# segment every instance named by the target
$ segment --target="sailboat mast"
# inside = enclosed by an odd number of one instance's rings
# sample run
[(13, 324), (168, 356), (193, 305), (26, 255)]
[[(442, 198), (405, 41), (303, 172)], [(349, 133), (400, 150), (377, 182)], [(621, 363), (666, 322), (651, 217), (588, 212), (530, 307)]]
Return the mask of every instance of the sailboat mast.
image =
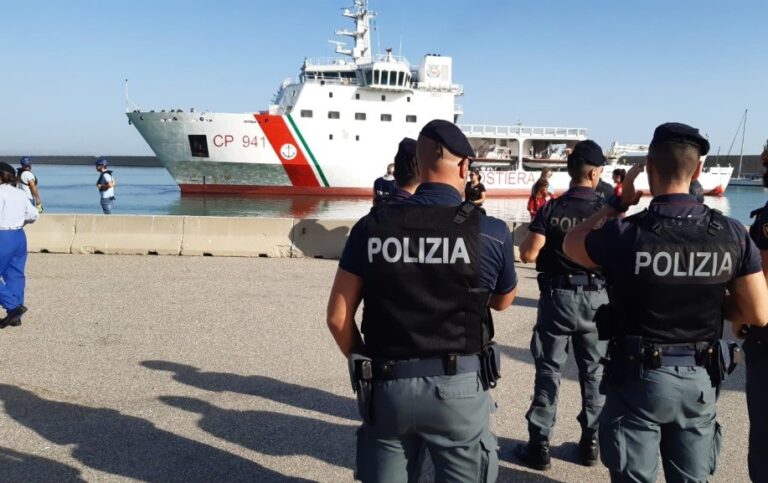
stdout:
[(739, 159), (738, 170), (737, 177), (741, 178), (741, 172), (743, 156), (743, 153), (745, 138), (747, 115), (748, 109), (745, 109), (743, 122), (742, 133), (741, 147)]

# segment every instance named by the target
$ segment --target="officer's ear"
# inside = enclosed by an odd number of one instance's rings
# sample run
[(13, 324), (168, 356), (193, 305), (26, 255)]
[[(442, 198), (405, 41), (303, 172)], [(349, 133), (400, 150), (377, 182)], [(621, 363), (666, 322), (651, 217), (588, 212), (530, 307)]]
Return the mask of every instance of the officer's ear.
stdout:
[(700, 176), (702, 169), (703, 163), (701, 162), (699, 162), (696, 167), (692, 175), (691, 180), (695, 180)]
[(460, 161), (459, 168), (460, 166), (460, 175), (461, 179), (467, 179), (468, 174), (469, 170), (470, 162), (469, 158), (465, 157)]

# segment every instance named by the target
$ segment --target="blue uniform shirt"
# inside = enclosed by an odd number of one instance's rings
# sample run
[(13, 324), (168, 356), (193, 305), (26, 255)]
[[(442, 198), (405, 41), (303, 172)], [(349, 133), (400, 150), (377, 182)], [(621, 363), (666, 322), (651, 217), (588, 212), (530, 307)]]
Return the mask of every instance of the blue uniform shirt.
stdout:
[[(634, 239), (628, 239), (625, 234), (631, 223), (617, 218), (608, 220), (601, 228), (592, 231), (586, 236), (585, 247), (588, 255), (597, 264), (601, 266), (605, 275), (619, 277), (623, 274), (612, 273), (612, 269), (618, 266), (617, 260), (618, 248), (623, 244), (634, 243)], [(650, 204), (649, 209), (665, 216), (685, 218), (692, 216), (700, 216), (706, 213), (708, 208), (696, 200), (695, 196), (687, 194), (668, 194), (655, 197)], [(735, 242), (740, 244), (743, 255), (741, 266), (735, 268), (735, 276), (740, 277), (761, 271), (760, 255), (755, 245), (750, 239), (745, 227), (735, 219), (725, 217), (726, 226)]]
[(762, 211), (755, 219), (750, 228), (750, 235), (755, 244), (761, 250), (768, 250), (768, 204), (767, 202)]
[[(513, 240), (509, 229), (504, 221), (488, 216), (482, 216), (480, 223), (480, 247), (481, 265), (480, 282), (482, 286), (497, 294), (506, 294), (513, 290), (518, 283), (514, 266)], [(340, 260), (339, 267), (363, 278), (368, 262), (366, 256), (367, 239), (365, 237), (365, 227), (369, 214), (357, 222), (351, 231)], [(414, 195), (397, 203), (401, 205), (427, 205), (458, 206), (462, 201), (461, 194), (454, 188), (446, 184), (434, 183), (422, 183)]]

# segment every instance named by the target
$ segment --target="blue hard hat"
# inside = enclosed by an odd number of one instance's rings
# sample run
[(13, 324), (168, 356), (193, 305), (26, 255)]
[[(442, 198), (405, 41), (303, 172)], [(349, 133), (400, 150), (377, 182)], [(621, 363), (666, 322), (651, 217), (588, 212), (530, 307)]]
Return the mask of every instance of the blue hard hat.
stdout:
[(107, 166), (108, 164), (108, 162), (106, 158), (98, 158), (95, 162), (96, 165), (102, 165)]
[(19, 162), (21, 166), (30, 166), (32, 162), (32, 161), (31, 157), (27, 156), (22, 156), (24, 157), (21, 157)]

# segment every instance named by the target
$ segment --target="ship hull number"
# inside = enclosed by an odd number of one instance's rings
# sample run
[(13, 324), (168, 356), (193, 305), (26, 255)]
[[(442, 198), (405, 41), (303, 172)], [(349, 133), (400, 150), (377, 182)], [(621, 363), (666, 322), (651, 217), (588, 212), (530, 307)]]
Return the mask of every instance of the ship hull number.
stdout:
[(244, 148), (255, 147), (266, 147), (264, 136), (254, 136), (244, 135), (237, 141), (234, 136), (230, 134), (217, 134), (213, 136), (213, 143), (215, 147), (222, 148), (238, 145)]

